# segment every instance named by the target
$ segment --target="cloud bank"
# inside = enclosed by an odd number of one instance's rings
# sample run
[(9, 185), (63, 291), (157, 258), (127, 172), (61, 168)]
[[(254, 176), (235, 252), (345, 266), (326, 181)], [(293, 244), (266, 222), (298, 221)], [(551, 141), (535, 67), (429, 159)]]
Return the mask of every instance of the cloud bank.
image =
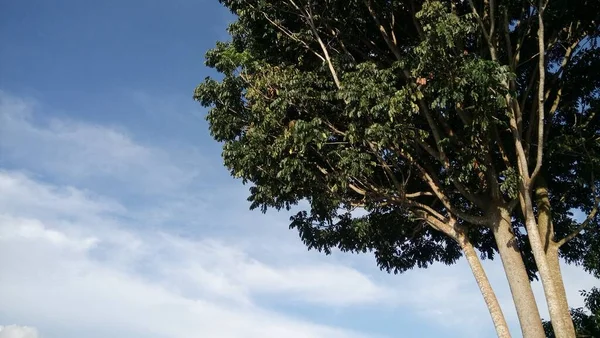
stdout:
[[(208, 337), (254, 337), (275, 336), (298, 337), (359, 337), (357, 334), (293, 319), (258, 307), (252, 300), (258, 294), (279, 295), (317, 303), (346, 305), (378, 300), (386, 292), (360, 273), (350, 268), (324, 264), (288, 267), (271, 266), (249, 256), (234, 246), (208, 239), (186, 239), (158, 232), (140, 233), (130, 231), (110, 214), (125, 212), (116, 202), (97, 200), (74, 188), (66, 190), (33, 181), (19, 173), (0, 171), (0, 206), (0, 265), (2, 269), (0, 280), (0, 300), (2, 304), (11, 304), (10, 312), (49, 327), (59, 325), (93, 331), (99, 328), (126, 326), (133, 334), (172, 337), (185, 337), (200, 333)], [(28, 214), (24, 211), (42, 202), (46, 209)], [(356, 294), (352, 297), (343, 297), (348, 288)], [(52, 313), (52, 322), (46, 319)]]

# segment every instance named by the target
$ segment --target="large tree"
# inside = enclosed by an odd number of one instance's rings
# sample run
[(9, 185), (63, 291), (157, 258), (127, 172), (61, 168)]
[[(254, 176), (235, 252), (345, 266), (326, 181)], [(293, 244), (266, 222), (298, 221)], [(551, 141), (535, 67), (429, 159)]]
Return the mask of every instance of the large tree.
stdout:
[(194, 98), (210, 108), (208, 119), (213, 137), (223, 144), (223, 158), (232, 175), (252, 184), (249, 200), (252, 208), (284, 210), (304, 200), (309, 207), (290, 218), (307, 247), (329, 252), (333, 248), (355, 252), (373, 252), (381, 269), (398, 272), (439, 261), (450, 265), (463, 255), (469, 263), (500, 337), (510, 337), (504, 316), (479, 259), (501, 257), (524, 337), (546, 337), (529, 281), (540, 276), (556, 338), (575, 336), (559, 265), (559, 257), (592, 270), (598, 260), (600, 183), (600, 72), (600, 3), (596, 0), (482, 0), (395, 0), (221, 0), (238, 18), (230, 27), (231, 41), (220, 43), (206, 55), (206, 64), (224, 75), (219, 80), (208, 78), (196, 89)]

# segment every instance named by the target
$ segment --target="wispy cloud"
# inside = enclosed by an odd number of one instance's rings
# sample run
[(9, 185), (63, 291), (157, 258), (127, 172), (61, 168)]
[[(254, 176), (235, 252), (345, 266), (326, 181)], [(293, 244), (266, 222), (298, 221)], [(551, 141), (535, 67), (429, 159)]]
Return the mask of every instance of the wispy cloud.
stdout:
[[(43, 113), (41, 106), (34, 101), (13, 96), (0, 91), (0, 149), (3, 161), (17, 164), (21, 168), (39, 172), (74, 183), (97, 182), (120, 185), (123, 192), (130, 191), (139, 194), (165, 194), (182, 188), (204, 169), (196, 166), (191, 166), (193, 162), (202, 163), (198, 154), (193, 154), (194, 159), (181, 159), (193, 153), (181, 154), (177, 151), (167, 152), (159, 148), (140, 145), (124, 132), (115, 127), (104, 126), (66, 119), (58, 119)], [(181, 167), (187, 161), (188, 166)]]
[(229, 246), (213, 240), (198, 242), (170, 236), (164, 236), (169, 244), (188, 255), (198, 259), (180, 264), (171, 260), (170, 266), (169, 275), (185, 275), (194, 279), (199, 284), (203, 284), (197, 278), (211, 274), (210, 270), (217, 270), (210, 279), (214, 281), (222, 280), (228, 282), (219, 284), (212, 293), (217, 294), (222, 284), (231, 286), (222, 293), (231, 295), (237, 293), (259, 296), (278, 296), (290, 301), (305, 302), (330, 306), (342, 306), (380, 303), (384, 303), (388, 300), (394, 301), (394, 290), (384, 286), (376, 284), (372, 279), (360, 272), (347, 266), (328, 263), (300, 261), (292, 264), (288, 261), (283, 264), (275, 264), (263, 261), (252, 256), (238, 248)]
[[(81, 192), (65, 195), (50, 185), (37, 183), (21, 174), (1, 172), (0, 182), (12, 181), (12, 185), (4, 185), (3, 194), (6, 199), (14, 198), (24, 204), (28, 197), (35, 205), (36, 195), (41, 192), (57, 207), (40, 218), (21, 210), (17, 216), (3, 205), (0, 210), (0, 265), (2, 269), (0, 280), (0, 304), (11, 304), (11, 312), (29, 318), (40, 326), (78, 326), (92, 330), (99, 327), (116, 329), (126, 322), (128, 330), (141, 334), (155, 334), (172, 337), (184, 337), (200, 334), (209, 337), (253, 337), (276, 336), (299, 337), (354, 337), (358, 334), (293, 319), (258, 307), (253, 299), (257, 294), (274, 292), (302, 299), (329, 303), (341, 302), (345, 303), (369, 301), (370, 296), (384, 291), (358, 272), (347, 268), (326, 265), (286, 268), (274, 267), (248, 257), (238, 249), (213, 240), (191, 240), (158, 233), (138, 233), (128, 230), (117, 221), (103, 218), (103, 210), (111, 210), (112, 202), (104, 201), (105, 207), (76, 209), (67, 218), (62, 212), (63, 205), (77, 201), (74, 205), (99, 205)], [(134, 247), (115, 239), (113, 229), (126, 234)], [(358, 296), (347, 301), (340, 293), (350, 286)], [(326, 281), (335, 279), (337, 283), (301, 283), (307, 276)], [(80, 224), (79, 220), (91, 220), (90, 212), (104, 224)], [(52, 323), (44, 321), (50, 314), (53, 319)], [(326, 300), (317, 296), (333, 294)]]

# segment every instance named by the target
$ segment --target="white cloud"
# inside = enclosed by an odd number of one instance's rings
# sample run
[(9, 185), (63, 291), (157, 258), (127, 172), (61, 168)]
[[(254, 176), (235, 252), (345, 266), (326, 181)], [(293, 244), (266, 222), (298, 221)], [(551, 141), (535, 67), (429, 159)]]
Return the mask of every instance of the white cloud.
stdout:
[[(241, 249), (210, 240), (198, 242), (170, 236), (163, 236), (171, 246), (192, 257), (198, 257), (194, 261), (184, 262), (171, 260), (163, 263), (168, 269), (169, 275), (183, 275), (193, 279), (197, 285), (201, 285), (199, 277), (208, 275), (217, 267), (218, 271), (213, 280), (227, 280), (228, 284), (222, 283), (212, 286), (214, 293), (226, 294), (245, 293), (257, 295), (284, 295), (286, 299), (331, 306), (346, 306), (356, 304), (378, 304), (397, 301), (392, 289), (375, 283), (372, 279), (354, 269), (347, 266), (315, 261), (298, 261), (291, 266), (287, 260), (284, 264), (268, 263), (252, 257)], [(212, 288), (205, 284), (203, 287)]]
[[(73, 327), (90, 330), (125, 327), (134, 333), (171, 337), (205, 336), (210, 337), (254, 337), (275, 336), (298, 337), (358, 337), (351, 332), (293, 319), (258, 307), (253, 299), (260, 294), (278, 293), (283, 296), (316, 301), (326, 304), (337, 303), (345, 304), (367, 302), (371, 296), (383, 293), (373, 282), (355, 270), (331, 265), (274, 267), (249, 257), (237, 248), (212, 240), (192, 240), (170, 235), (132, 232), (113, 220), (104, 218), (102, 223), (77, 223), (81, 220), (102, 219), (102, 210), (110, 210), (115, 203), (105, 199), (102, 203), (71, 187), (70, 194), (62, 194), (62, 190), (47, 184), (40, 184), (18, 173), (0, 172), (0, 182), (13, 182), (4, 185), (3, 198), (20, 203), (19, 215), (13, 214), (12, 209), (0, 207), (0, 308), (46, 326)], [(27, 213), (26, 200), (35, 204), (38, 194), (46, 199), (49, 211), (40, 217)], [(70, 221), (65, 221), (64, 204), (96, 207), (71, 210)], [(134, 250), (114, 236), (113, 229), (136, 243)], [(350, 288), (358, 295), (345, 300), (341, 293)], [(307, 277), (322, 281), (335, 280), (337, 284), (318, 282), (309, 283)], [(326, 299), (318, 298), (327, 294), (334, 295)], [(1, 304), (11, 304), (10, 310)], [(83, 214), (96, 213), (95, 217)], [(53, 322), (45, 321), (51, 316)]]
[(0, 209), (17, 213), (32, 213), (37, 216), (42, 217), (63, 217), (75, 215), (79, 217), (87, 217), (92, 215), (103, 214), (121, 213), (125, 210), (123, 206), (114, 201), (94, 194), (88, 191), (85, 191), (68, 186), (57, 186), (40, 183), (20, 172), (8, 171), (0, 169), (0, 189), (3, 191), (10, 191), (10, 194), (0, 194)]
[[(17, 241), (2, 241), (2, 256), (3, 276), (0, 280), (0, 299), (3, 304), (12, 304), (10, 311), (27, 317), (45, 327), (62, 327), (63, 331), (77, 329), (81, 331), (112, 330), (116, 335), (125, 330), (141, 335), (154, 335), (164, 337), (190, 337), (194, 336), (217, 337), (261, 337), (270, 336), (307, 337), (355, 337), (353, 333), (296, 320), (258, 308), (252, 304), (233, 306), (204, 298), (187, 296), (163, 282), (155, 282), (134, 273), (121, 271), (105, 264), (95, 261), (84, 253), (70, 249), (41, 237), (34, 240), (30, 238)], [(47, 322), (44, 318), (52, 318), (52, 322)], [(17, 229), (21, 226), (12, 222)], [(12, 261), (10, 257), (20, 257)]]
[(0, 338), (38, 338), (38, 333), (36, 329), (31, 327), (14, 325), (9, 325), (5, 326), (0, 326)]

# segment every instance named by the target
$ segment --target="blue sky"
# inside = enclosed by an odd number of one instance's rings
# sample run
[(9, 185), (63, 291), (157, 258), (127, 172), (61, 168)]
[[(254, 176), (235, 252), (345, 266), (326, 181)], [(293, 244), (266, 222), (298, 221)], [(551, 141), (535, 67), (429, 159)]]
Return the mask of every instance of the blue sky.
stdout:
[[(227, 37), (225, 27), (234, 18), (214, 0), (99, 0), (0, 0), (0, 262), (0, 326), (0, 338), (149, 337), (163, 338), (210, 337), (285, 337), (296, 338), (345, 337), (491, 337), (494, 333), (484, 303), (464, 261), (452, 267), (438, 266), (391, 277), (377, 269), (371, 256), (336, 253), (328, 257), (305, 249), (288, 225), (289, 214), (250, 212), (246, 201), (247, 187), (229, 177), (220, 157), (220, 146), (210, 138), (204, 118), (206, 111), (190, 99), (195, 86), (211, 73), (203, 64), (203, 52)], [(487, 263), (488, 272), (517, 337), (516, 319), (502, 271), (496, 262)], [(564, 267), (571, 305), (582, 305), (577, 291), (594, 285), (595, 280), (575, 267)], [(536, 295), (541, 299), (541, 288), (535, 284)]]

